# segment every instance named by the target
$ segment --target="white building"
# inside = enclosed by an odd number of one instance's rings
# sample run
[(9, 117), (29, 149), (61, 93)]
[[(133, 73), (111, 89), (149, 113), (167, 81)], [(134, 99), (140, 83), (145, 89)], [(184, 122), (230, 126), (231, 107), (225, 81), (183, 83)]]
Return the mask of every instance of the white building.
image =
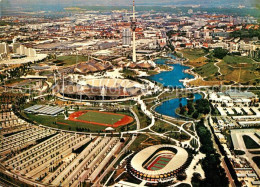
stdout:
[(131, 44), (131, 32), (130, 28), (125, 28), (124, 30), (123, 28), (122, 41), (123, 45), (126, 46), (130, 46)]
[(194, 36), (196, 38), (200, 38), (200, 31), (195, 31)]
[(0, 43), (0, 54), (9, 54), (9, 48), (8, 44), (3, 42), (4, 43)]
[(20, 55), (26, 55), (28, 57), (36, 57), (36, 50), (31, 48), (28, 48), (22, 45), (21, 44), (19, 48), (17, 48), (16, 53)]
[(192, 8), (191, 10), (190, 8), (188, 11), (188, 14), (192, 14), (193, 12)]
[(186, 32), (186, 36), (187, 38), (191, 38), (192, 36), (192, 32)]

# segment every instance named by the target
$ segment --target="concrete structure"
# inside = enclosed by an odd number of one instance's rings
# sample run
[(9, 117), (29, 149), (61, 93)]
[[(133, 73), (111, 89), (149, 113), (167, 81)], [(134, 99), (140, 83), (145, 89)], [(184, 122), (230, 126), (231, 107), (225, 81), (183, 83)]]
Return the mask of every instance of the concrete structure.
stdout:
[(18, 54), (18, 49), (20, 48), (21, 44), (19, 43), (13, 43), (12, 45), (13, 49), (13, 53), (16, 54)]
[(59, 96), (67, 99), (80, 100), (106, 100), (121, 99), (129, 97), (132, 97), (140, 95), (144, 92), (146, 92), (145, 88), (140, 84), (136, 82), (130, 80), (124, 79), (102, 79), (84, 80), (84, 79), (77, 82), (78, 83), (68, 80), (60, 81), (54, 90), (56, 93), (60, 94)]
[[(148, 147), (139, 152), (132, 156), (127, 166), (128, 170), (132, 175), (138, 179), (148, 181), (151, 183), (166, 182), (172, 181), (176, 175), (180, 172), (184, 171), (189, 164), (191, 160), (188, 153), (185, 149), (176, 146), (165, 144), (157, 145)], [(161, 168), (156, 168), (157, 163), (159, 159), (164, 159), (168, 162)]]
[(9, 48), (8, 44), (3, 42), (4, 43), (0, 43), (0, 54), (9, 54), (10, 50), (9, 52)]
[(128, 28), (124, 28), (123, 31), (122, 38), (122, 42), (123, 46), (130, 46), (131, 44), (131, 30)]
[(64, 108), (62, 108), (57, 106), (53, 107), (55, 106), (39, 105), (36, 105), (29, 107), (23, 110), (26, 111), (24, 112), (37, 114), (44, 115), (48, 115), (55, 116), (64, 111)]

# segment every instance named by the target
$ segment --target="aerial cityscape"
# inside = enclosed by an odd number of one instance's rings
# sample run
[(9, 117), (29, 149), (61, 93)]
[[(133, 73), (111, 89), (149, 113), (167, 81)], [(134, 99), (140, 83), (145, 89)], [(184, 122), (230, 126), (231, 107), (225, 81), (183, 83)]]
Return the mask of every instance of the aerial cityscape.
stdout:
[(109, 1), (91, 0), (87, 1), (79, 0), (0, 0), (0, 186), (25, 187), (61, 186), (66, 187), (107, 187), (171, 186), (182, 187), (260, 187), (260, 4), (258, 0), (223, 0), (217, 1), (194, 0), (121, 0)]

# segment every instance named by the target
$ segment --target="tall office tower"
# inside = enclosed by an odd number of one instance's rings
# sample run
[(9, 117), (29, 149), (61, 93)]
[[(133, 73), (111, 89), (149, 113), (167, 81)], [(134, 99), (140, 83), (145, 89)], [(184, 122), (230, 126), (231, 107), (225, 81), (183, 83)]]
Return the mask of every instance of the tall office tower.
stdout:
[(136, 23), (135, 12), (135, 0), (133, 0), (133, 15), (131, 23), (131, 27), (133, 32), (133, 48), (132, 61), (135, 62), (136, 62), (136, 45), (135, 41), (136, 43), (135, 38)]
[(0, 43), (0, 54), (9, 54), (9, 48), (8, 44), (3, 42), (4, 43)]
[(123, 33), (122, 38), (123, 42), (122, 40), (123, 46), (130, 46), (131, 44), (131, 30), (129, 28), (125, 28), (124, 30), (123, 28)]
[(15, 43), (11, 44), (13, 45), (13, 53), (18, 54), (18, 49), (20, 48), (21, 44), (19, 43)]
[(186, 32), (186, 36), (187, 38), (191, 38), (192, 36), (192, 32)]
[(200, 31), (195, 31), (194, 36), (196, 38), (200, 38)]

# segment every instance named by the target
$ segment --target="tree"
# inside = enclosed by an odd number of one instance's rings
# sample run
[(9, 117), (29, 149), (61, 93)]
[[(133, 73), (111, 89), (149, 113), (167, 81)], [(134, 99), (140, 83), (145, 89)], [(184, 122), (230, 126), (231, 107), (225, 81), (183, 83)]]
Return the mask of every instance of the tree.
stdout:
[(199, 117), (199, 113), (197, 111), (193, 113), (192, 118), (197, 119)]
[(177, 175), (177, 180), (182, 181), (186, 179), (187, 177), (188, 176), (184, 173), (181, 173)]
[(220, 48), (216, 48), (215, 50), (214, 48), (213, 55), (213, 56), (217, 58), (222, 59), (228, 54), (228, 50)]
[(185, 107), (181, 107), (180, 111), (180, 115), (181, 113), (182, 115), (186, 112), (186, 108)]

